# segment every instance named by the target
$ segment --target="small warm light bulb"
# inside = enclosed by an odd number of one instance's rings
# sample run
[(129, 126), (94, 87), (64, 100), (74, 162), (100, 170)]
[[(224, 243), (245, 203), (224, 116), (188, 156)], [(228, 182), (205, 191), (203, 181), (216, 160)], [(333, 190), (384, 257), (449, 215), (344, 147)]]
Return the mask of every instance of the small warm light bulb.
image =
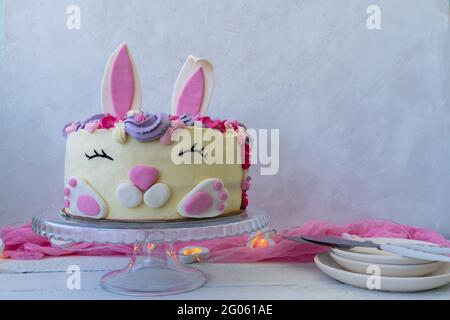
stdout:
[(247, 247), (250, 248), (254, 249), (265, 248), (275, 245), (275, 241), (272, 238), (273, 232), (269, 231), (270, 232), (262, 232), (254, 234), (251, 237), (250, 235), (250, 239), (247, 243)]
[(194, 247), (190, 246), (181, 249), (178, 254), (178, 258), (181, 263), (189, 263), (206, 261), (209, 256), (210, 252), (208, 248), (204, 247)]
[(200, 248), (186, 248), (188, 249), (184, 249), (183, 252), (184, 255), (193, 255), (197, 254), (197, 255), (202, 252), (202, 249)]
[(253, 239), (252, 244), (252, 248), (263, 248), (268, 247), (269, 243), (268, 242), (264, 237), (260, 236)]

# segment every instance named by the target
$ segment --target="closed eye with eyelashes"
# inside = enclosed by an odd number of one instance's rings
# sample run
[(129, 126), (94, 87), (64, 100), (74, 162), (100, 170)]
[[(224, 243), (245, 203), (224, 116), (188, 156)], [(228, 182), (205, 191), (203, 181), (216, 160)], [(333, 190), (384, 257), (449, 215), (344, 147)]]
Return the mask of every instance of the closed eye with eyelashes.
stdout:
[(194, 143), (191, 147), (190, 149), (182, 150), (181, 149), (178, 155), (181, 156), (187, 153), (197, 153), (201, 155), (204, 159), (207, 155), (207, 153), (204, 153), (204, 151), (205, 147), (200, 148), (202, 149), (196, 148), (197, 143)]
[(92, 155), (87, 155), (89, 154), (85, 153), (86, 158), (89, 160), (91, 160), (95, 158), (104, 158), (113, 161), (114, 159), (110, 156), (109, 156), (102, 148), (100, 154), (95, 148)]

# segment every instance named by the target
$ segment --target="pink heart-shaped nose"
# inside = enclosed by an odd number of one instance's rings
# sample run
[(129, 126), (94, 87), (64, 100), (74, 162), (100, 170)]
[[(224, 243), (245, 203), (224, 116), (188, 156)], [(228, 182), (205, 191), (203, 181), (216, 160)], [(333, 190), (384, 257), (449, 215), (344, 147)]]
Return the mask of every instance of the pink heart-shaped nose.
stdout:
[(158, 170), (155, 168), (147, 166), (137, 165), (132, 168), (129, 172), (129, 178), (140, 190), (144, 191), (151, 187), (158, 179)]

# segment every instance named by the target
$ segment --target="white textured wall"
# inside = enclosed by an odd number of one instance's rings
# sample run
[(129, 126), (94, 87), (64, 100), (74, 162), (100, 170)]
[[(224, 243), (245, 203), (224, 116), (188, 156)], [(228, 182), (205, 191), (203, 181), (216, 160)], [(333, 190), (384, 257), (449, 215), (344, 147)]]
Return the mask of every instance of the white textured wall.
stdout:
[[(281, 161), (279, 175), (260, 177), (254, 172), (253, 188), (250, 193), (251, 202), (268, 208), (273, 226), (282, 227), (300, 224), (311, 219), (324, 219), (340, 223), (369, 218), (386, 218), (409, 224), (432, 227), (450, 236), (450, 54), (449, 9), (447, 0), (387, 0), (383, 1), (341, 0), (276, 1), (272, 0), (195, 1), (41, 0), (5, 0), (4, 40), (1, 65), (3, 74), (0, 137), (0, 224), (14, 223), (25, 219), (47, 204), (62, 202), (64, 141), (60, 133), (62, 125), (71, 120), (83, 118), (100, 110), (99, 91), (103, 68), (110, 53), (122, 41), (128, 42), (140, 73), (145, 108), (152, 111), (169, 111), (172, 85), (185, 57), (191, 53), (209, 58), (216, 66), (216, 88), (209, 114), (224, 118), (235, 117), (254, 128), (281, 128)], [(370, 32), (366, 27), (366, 7), (371, 4), (379, 4), (382, 11), (382, 30)], [(69, 31), (66, 27), (66, 7), (70, 4), (80, 5), (82, 12), (81, 31)]]

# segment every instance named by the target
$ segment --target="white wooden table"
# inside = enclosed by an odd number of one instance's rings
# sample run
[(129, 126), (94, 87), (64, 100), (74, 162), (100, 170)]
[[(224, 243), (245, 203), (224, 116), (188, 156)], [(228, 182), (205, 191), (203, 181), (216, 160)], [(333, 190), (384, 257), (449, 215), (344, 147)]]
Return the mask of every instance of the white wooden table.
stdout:
[[(274, 263), (228, 264), (211, 263), (194, 265), (206, 273), (209, 279), (205, 286), (197, 290), (183, 294), (151, 298), (152, 299), (266, 299), (270, 300), (277, 299), (450, 299), (450, 285), (427, 292), (405, 294), (377, 292), (356, 288), (341, 284), (321, 273), (313, 263)], [(37, 261), (11, 260), (0, 260), (0, 299), (138, 299), (133, 297), (114, 294), (102, 289), (99, 284), (100, 277), (108, 271), (123, 267), (129, 259), (122, 257), (79, 257), (69, 257), (49, 258)], [(78, 265), (81, 270), (81, 289), (67, 289), (66, 282), (68, 277), (67, 270), (69, 265)]]

